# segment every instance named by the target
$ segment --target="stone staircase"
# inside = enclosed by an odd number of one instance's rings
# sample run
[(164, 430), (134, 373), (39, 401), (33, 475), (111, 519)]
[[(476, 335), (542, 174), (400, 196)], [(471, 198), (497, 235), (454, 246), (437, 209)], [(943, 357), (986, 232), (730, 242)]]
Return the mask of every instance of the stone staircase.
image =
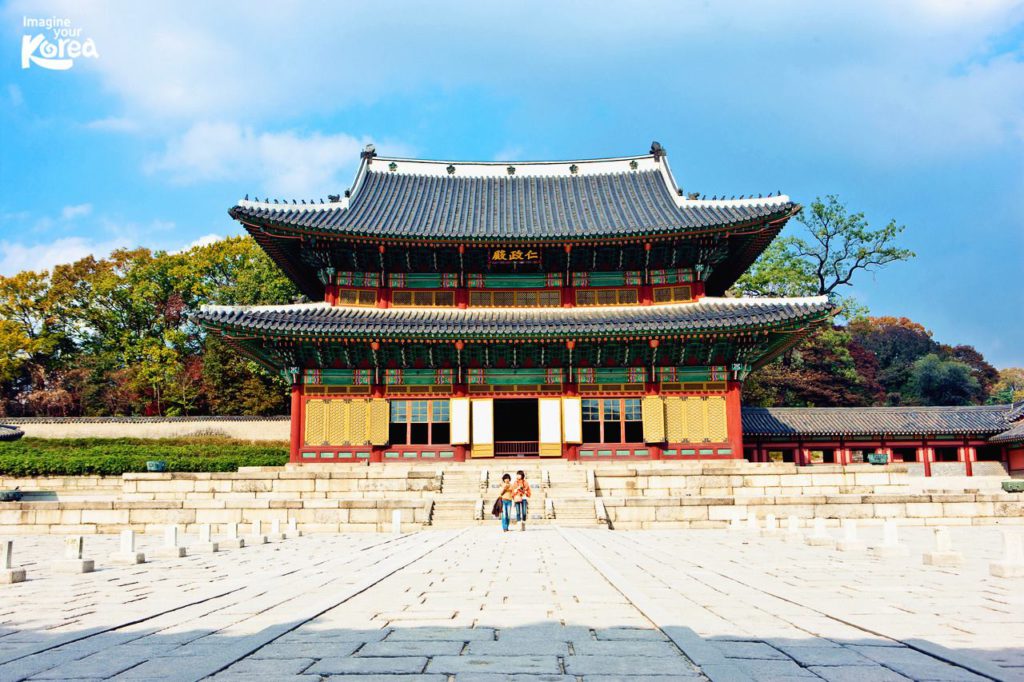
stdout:
[[(482, 520), (481, 510), (484, 503), (484, 493), (487, 483), (487, 469), (475, 467), (470, 468), (448, 467), (442, 474), (441, 493), (436, 499), (430, 525), (436, 528), (461, 528)], [(488, 508), (483, 514), (490, 513)]]

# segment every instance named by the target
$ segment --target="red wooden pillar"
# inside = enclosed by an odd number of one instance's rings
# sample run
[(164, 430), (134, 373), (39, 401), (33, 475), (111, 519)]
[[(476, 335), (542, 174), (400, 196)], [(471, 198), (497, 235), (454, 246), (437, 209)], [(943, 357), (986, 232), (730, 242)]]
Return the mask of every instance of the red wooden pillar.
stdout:
[(572, 244), (567, 244), (564, 248), (567, 260), (566, 279), (561, 290), (561, 307), (575, 307), (575, 297), (574, 288), (572, 282), (572, 274), (569, 269), (568, 264), (572, 248)]
[(965, 464), (965, 473), (968, 477), (973, 475), (973, 469), (972, 465), (975, 460), (976, 462), (976, 450), (973, 446), (964, 446), (958, 448), (958, 460)]
[(917, 459), (923, 464), (924, 474), (926, 476), (931, 476), (931, 462), (933, 455), (933, 449), (925, 446), (917, 448)]
[(650, 284), (639, 286), (639, 301), (641, 305), (652, 305), (653, 301), (653, 288)]
[[(454, 450), (454, 460), (458, 462), (465, 462), (467, 458), (467, 454), (468, 448), (467, 444), (457, 444), (453, 446)], [(452, 388), (454, 398), (463, 398), (468, 395), (467, 384), (455, 382)], [(462, 349), (463, 345), (457, 345), (457, 348)]]
[(297, 462), (301, 461), (300, 454), (300, 450), (302, 443), (302, 389), (300, 383), (294, 383), (291, 388), (291, 410), (290, 433), (290, 462)]
[(325, 285), (325, 301), (333, 306), (338, 304), (338, 285), (331, 283)]
[(381, 308), (389, 308), (391, 304), (391, 289), (383, 286), (377, 288), (377, 296), (376, 307)]
[(467, 308), (469, 304), (469, 289), (465, 287), (460, 287), (455, 290), (455, 298), (456, 306), (461, 309)]
[(691, 288), (692, 295), (695, 300), (702, 298), (704, 296), (705, 290), (704, 282), (700, 281), (696, 281), (692, 283)]
[(741, 408), (741, 382), (735, 381), (729, 381), (727, 385), (726, 400), (727, 432), (730, 445), (733, 451), (732, 458), (743, 458), (743, 438)]

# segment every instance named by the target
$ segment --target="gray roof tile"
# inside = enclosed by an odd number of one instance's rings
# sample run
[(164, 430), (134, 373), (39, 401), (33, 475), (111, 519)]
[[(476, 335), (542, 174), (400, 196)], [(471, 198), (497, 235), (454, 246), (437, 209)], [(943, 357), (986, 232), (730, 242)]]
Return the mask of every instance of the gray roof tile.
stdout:
[(232, 217), (243, 221), (268, 223), (348, 235), (423, 238), (500, 240), (519, 239), (555, 239), (637, 235), (709, 229), (788, 215), (797, 205), (784, 197), (738, 201), (687, 201), (680, 207), (672, 196), (660, 169), (574, 176), (518, 175), (502, 177), (437, 176), (368, 171), (347, 206), (340, 204), (336, 207), (302, 204), (267, 205), (244, 201), (229, 210)]
[(204, 306), (196, 316), (199, 322), (210, 327), (221, 327), (299, 335), (345, 335), (369, 338), (377, 336), (466, 339), (478, 338), (495, 339), (535, 336), (573, 337), (602, 334), (621, 335), (670, 333), (680, 331), (723, 330), (740, 327), (772, 327), (792, 321), (821, 318), (831, 309), (826, 297), (783, 299), (725, 299), (705, 298), (695, 303), (648, 306), (554, 308), (387, 308), (334, 306), (324, 303), (258, 307)]
[(934, 434), (996, 434), (1006, 430), (1010, 425), (1007, 417), (1010, 412), (1010, 405), (952, 407), (946, 406), (822, 408), (778, 407), (768, 408), (744, 407), (742, 411), (743, 431), (748, 436), (866, 436), (876, 435), (899, 436), (916, 436)]

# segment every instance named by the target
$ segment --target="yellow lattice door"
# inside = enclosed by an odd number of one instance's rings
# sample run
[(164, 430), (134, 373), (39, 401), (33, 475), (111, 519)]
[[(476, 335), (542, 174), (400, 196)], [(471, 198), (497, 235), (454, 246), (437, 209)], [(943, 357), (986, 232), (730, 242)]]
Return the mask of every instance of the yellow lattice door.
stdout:
[(326, 444), (326, 417), (327, 405), (325, 400), (318, 399), (308, 400), (305, 407), (304, 444), (308, 446), (318, 446)]
[(643, 438), (646, 443), (660, 443), (665, 441), (665, 409), (663, 401), (659, 396), (645, 396), (642, 402), (642, 410)]
[(710, 396), (705, 399), (706, 413), (706, 422), (707, 426), (706, 437), (710, 442), (720, 443), (728, 441), (726, 402), (725, 397), (719, 396)]
[(326, 403), (326, 442), (330, 445), (335, 446), (339, 446), (347, 444), (347, 425), (348, 401), (344, 400), (328, 400)]
[(667, 397), (665, 401), (666, 438), (669, 443), (680, 443), (685, 441), (687, 437), (686, 422), (684, 407), (684, 399), (677, 397)]
[(370, 401), (369, 410), (369, 425), (370, 443), (373, 445), (386, 445), (389, 440), (389, 427), (390, 413), (388, 401), (383, 399), (374, 399)]
[(687, 397), (685, 400), (685, 410), (686, 432), (683, 442), (700, 442), (704, 440), (706, 432), (704, 409), (704, 402), (702, 398), (698, 397)]
[(369, 401), (356, 399), (351, 401), (349, 407), (349, 417), (348, 440), (349, 444), (354, 445), (363, 445), (369, 442), (368, 431), (368, 423), (367, 414)]

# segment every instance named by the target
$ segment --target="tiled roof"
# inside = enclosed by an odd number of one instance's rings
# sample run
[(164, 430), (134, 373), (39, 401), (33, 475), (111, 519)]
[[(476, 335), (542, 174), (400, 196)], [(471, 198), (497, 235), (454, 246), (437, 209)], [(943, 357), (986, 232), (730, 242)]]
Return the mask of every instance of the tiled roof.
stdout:
[(990, 441), (996, 443), (1015, 443), (1017, 442), (1024, 443), (1024, 421), (1020, 421), (1007, 431), (996, 435), (991, 438)]
[(879, 435), (892, 436), (916, 436), (934, 434), (974, 434), (983, 435), (996, 434), (1006, 430), (1009, 425), (1007, 418), (1010, 406), (1006, 405), (951, 407), (946, 406), (894, 407), (814, 408), (784, 407), (772, 408), (744, 407), (742, 411), (743, 431), (748, 436), (863, 436)]
[(690, 199), (679, 194), (664, 156), (642, 156), (629, 158), (582, 161), (515, 163), (457, 163), (377, 158), (362, 165), (351, 195), (328, 204), (284, 204), (244, 200), (228, 211), (237, 220), (348, 235), (472, 240), (553, 239), (624, 236), (710, 229), (787, 217), (797, 206), (785, 196), (723, 200)]
[(365, 338), (441, 338), (457, 340), (541, 337), (572, 338), (591, 335), (615, 337), (642, 334), (658, 335), (688, 331), (711, 331), (754, 327), (769, 328), (790, 322), (822, 319), (831, 308), (826, 297), (775, 299), (719, 299), (706, 297), (695, 303), (647, 306), (551, 308), (383, 308), (334, 306), (324, 303), (256, 307), (204, 306), (196, 317), (205, 326), (284, 335), (341, 336)]
[(0, 442), (7, 442), (19, 440), (23, 435), (22, 430), (14, 426), (0, 425)]

